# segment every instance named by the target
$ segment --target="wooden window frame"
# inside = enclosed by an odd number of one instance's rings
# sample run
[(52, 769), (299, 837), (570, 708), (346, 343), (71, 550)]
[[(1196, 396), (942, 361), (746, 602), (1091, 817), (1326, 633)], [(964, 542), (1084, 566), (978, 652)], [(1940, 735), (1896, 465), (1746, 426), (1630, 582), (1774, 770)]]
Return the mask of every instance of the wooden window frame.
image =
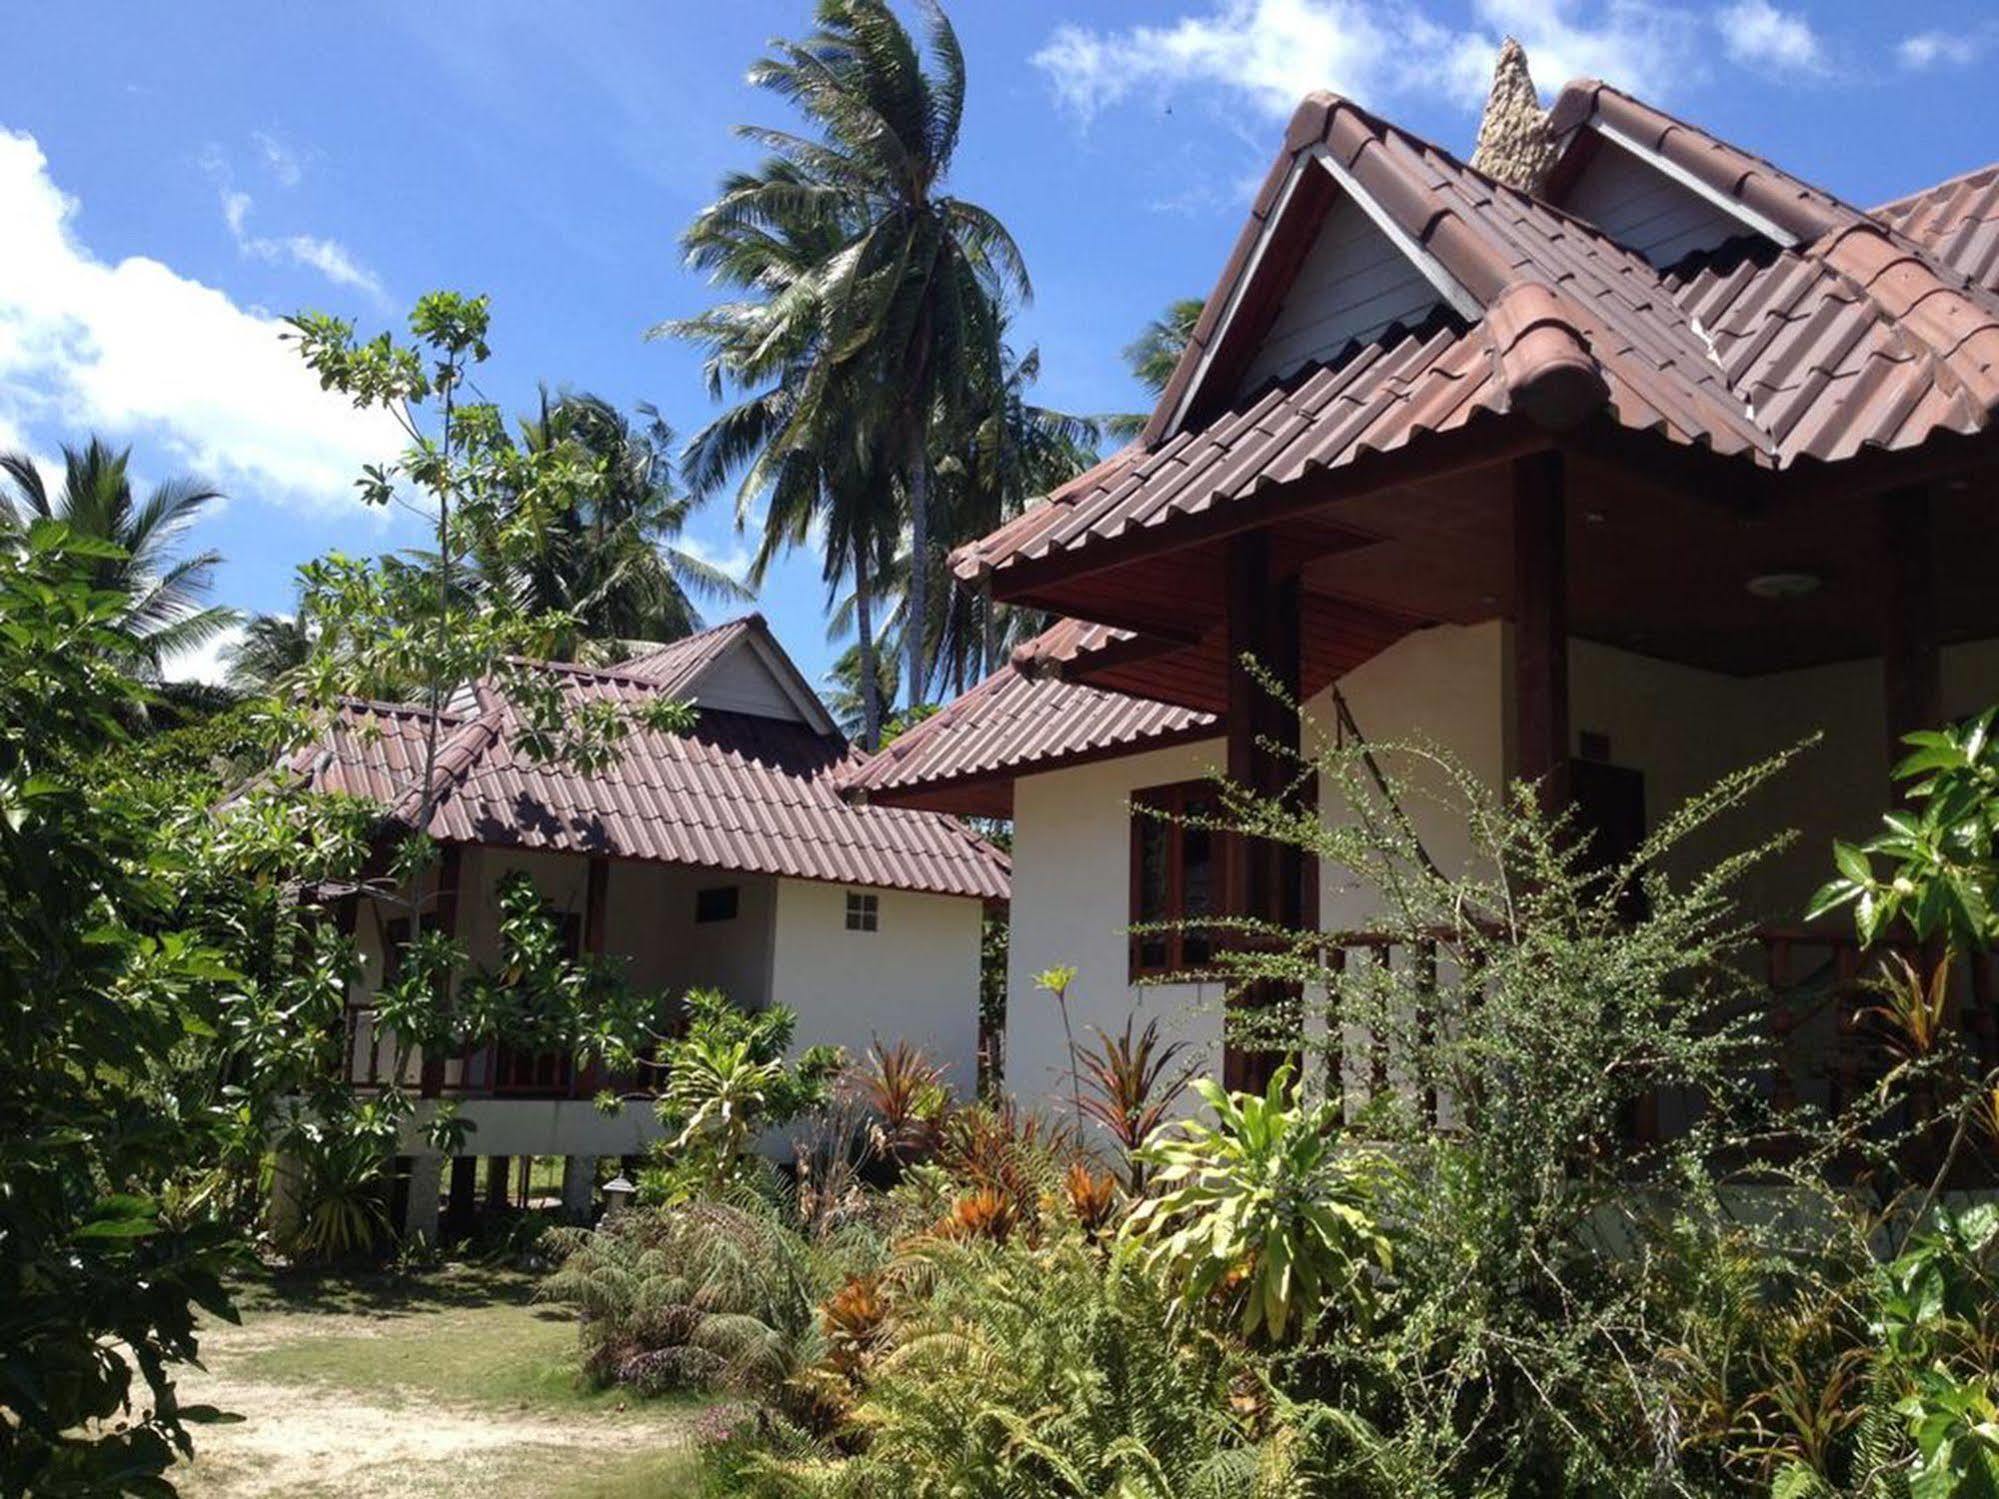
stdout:
[[(1190, 917), (1186, 908), (1184, 819), (1192, 802), (1204, 801), (1217, 811), (1218, 789), (1212, 778), (1198, 778), (1134, 790), (1130, 796), (1128, 925), (1155, 924), (1142, 916), (1143, 837), (1149, 824), (1167, 830), (1165, 913), (1156, 922), (1182, 923)], [(1128, 943), (1128, 980), (1133, 983), (1202, 979), (1217, 939), (1212, 935), (1203, 938), (1176, 925), (1150, 933), (1131, 932)], [(1230, 852), (1226, 834), (1210, 828), (1210, 903), (1208, 911), (1196, 915), (1219, 916)], [(1150, 941), (1164, 944), (1163, 961), (1148, 965), (1141, 957), (1143, 946)], [(1187, 951), (1190, 943), (1206, 942), (1208, 952), (1190, 960)]]
[(879, 892), (850, 889), (846, 891), (844, 929), (850, 932), (875, 933), (880, 930)]

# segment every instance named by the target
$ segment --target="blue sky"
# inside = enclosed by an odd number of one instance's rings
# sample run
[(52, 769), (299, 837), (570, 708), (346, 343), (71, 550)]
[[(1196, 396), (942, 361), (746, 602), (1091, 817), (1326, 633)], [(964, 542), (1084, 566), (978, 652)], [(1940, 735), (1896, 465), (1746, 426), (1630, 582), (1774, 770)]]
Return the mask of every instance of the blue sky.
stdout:
[[(730, 125), (785, 122), (781, 106), (746, 86), (743, 72), (767, 38), (808, 28), (808, 0), (642, 3), (283, 6), (7, 3), (0, 24), (18, 58), (0, 102), (0, 445), (47, 455), (94, 429), (134, 446), (142, 475), (202, 472), (231, 498), (191, 539), (226, 553), (217, 596), (246, 609), (283, 609), (296, 563), (326, 550), (371, 551), (409, 541), (402, 524), (362, 510), (347, 487), (358, 463), (394, 452), (394, 437), (315, 390), (275, 342), (275, 316), (309, 306), (383, 325), (434, 286), (492, 294), (497, 354), (481, 384), (506, 407), (524, 409), (538, 379), (658, 406), (685, 435), (711, 414), (692, 351), (642, 339), (649, 324), (703, 307), (711, 291), (680, 265), (675, 238), (729, 165), (750, 159)], [(1169, 298), (1207, 290), (1299, 93), (1334, 87), (1463, 152), (1499, 36), (1521, 36), (1545, 95), (1577, 72), (1609, 77), (1865, 205), (1999, 158), (1999, 18), (1981, 3), (1597, 0), (960, 0), (952, 9), (969, 62), (971, 99), (953, 190), (1000, 213), (1024, 248), (1037, 291), (1019, 326), (1043, 354), (1042, 399), (1078, 411), (1110, 411), (1139, 403), (1118, 351)], [(760, 605), (815, 680), (830, 657), (815, 562), (802, 557), (772, 575)], [(745, 546), (723, 501), (696, 519), (692, 539), (711, 559), (736, 562)]]

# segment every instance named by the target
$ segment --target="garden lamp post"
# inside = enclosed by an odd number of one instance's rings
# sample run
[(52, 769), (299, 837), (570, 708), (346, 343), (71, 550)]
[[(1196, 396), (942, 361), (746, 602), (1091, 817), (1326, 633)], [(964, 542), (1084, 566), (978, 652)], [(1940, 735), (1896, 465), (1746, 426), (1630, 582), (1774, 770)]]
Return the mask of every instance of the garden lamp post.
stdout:
[(606, 1218), (616, 1215), (626, 1208), (639, 1189), (621, 1173), (604, 1184), (600, 1190), (605, 1206)]

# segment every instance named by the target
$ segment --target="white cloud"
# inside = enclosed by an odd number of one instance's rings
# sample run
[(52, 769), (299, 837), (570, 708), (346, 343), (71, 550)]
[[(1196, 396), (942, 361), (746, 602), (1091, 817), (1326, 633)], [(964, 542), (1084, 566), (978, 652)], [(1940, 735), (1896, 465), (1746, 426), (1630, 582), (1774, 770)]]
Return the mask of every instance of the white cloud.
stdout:
[(1379, 106), (1388, 95), (1433, 95), (1475, 107), (1489, 86), (1493, 57), (1504, 34), (1520, 38), (1543, 81), (1557, 84), (1574, 76), (1600, 76), (1638, 92), (1664, 97), (1699, 70), (1698, 20), (1692, 11), (1658, 0), (1474, 0), (1470, 28), (1440, 22), (1415, 0), (1221, 0), (1213, 9), (1170, 23), (1101, 31), (1070, 24), (1060, 25), (1031, 60), (1047, 74), (1058, 99), (1084, 119), (1133, 96), (1155, 96), (1178, 86), (1210, 86), (1242, 95), (1271, 117), (1282, 117), (1310, 90), (1327, 89)]
[(1747, 67), (1760, 67), (1782, 72), (1822, 75), (1830, 71), (1824, 45), (1804, 15), (1780, 10), (1768, 0), (1739, 0), (1717, 11), (1715, 18), (1729, 59)]
[(296, 187), (302, 179), (304, 170), (303, 159), (293, 147), (272, 132), (259, 130), (252, 132), (252, 140), (266, 168), (280, 185), (286, 188)]
[(717, 546), (692, 535), (682, 535), (672, 545), (703, 563), (739, 580), (746, 576), (754, 555), (753, 549), (745, 542), (738, 541), (730, 545)]
[(240, 253), (270, 263), (288, 262), (317, 271), (334, 284), (366, 292), (378, 305), (386, 307), (390, 302), (379, 278), (338, 241), (309, 235), (267, 236), (252, 233), (248, 223), (256, 204), (249, 193), (233, 188), (228, 167), (219, 150), (211, 148), (202, 160), (206, 170), (217, 183), (224, 221)]
[(210, 685), (224, 685), (229, 677), (224, 658), (245, 636), (244, 625), (232, 625), (218, 632), (200, 647), (167, 657), (161, 664), (162, 675), (169, 681), (204, 683)]
[(1989, 34), (1967, 34), (1930, 30), (1906, 36), (1897, 46), (1896, 53), (1899, 63), (1905, 68), (1916, 71), (1926, 70), (1939, 65), (1968, 66), (1977, 62), (1984, 52), (1990, 39)]
[(221, 291), (180, 275), (157, 260), (135, 255), (112, 265), (94, 256), (74, 232), (80, 205), (60, 190), (34, 137), (0, 130), (0, 302), (0, 427), (77, 439), (93, 431), (146, 444), (149, 470), (197, 472), (235, 495), (284, 502), (348, 502), (360, 464), (392, 457), (401, 447), (393, 421), (381, 412), (360, 413), (320, 385), (281, 337), (281, 322), (241, 308)]

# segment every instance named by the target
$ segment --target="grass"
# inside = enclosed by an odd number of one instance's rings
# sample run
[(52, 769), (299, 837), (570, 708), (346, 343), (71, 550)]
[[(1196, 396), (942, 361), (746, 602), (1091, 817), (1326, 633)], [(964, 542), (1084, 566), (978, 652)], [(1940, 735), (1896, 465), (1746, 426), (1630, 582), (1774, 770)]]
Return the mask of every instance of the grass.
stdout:
[(429, 1276), (350, 1279), (261, 1279), (241, 1287), (242, 1327), (213, 1329), (201, 1341), (208, 1372), (183, 1381), (183, 1400), (216, 1404), (247, 1419), (197, 1432), (197, 1460), (174, 1475), (190, 1499), (236, 1499), (275, 1494), (454, 1496), (487, 1499), (498, 1492), (607, 1499), (692, 1493), (697, 1479), (687, 1434), (696, 1403), (636, 1400), (629, 1392), (592, 1390), (578, 1375), (575, 1326), (566, 1312), (532, 1302), (532, 1282), (526, 1275), (456, 1267)]

